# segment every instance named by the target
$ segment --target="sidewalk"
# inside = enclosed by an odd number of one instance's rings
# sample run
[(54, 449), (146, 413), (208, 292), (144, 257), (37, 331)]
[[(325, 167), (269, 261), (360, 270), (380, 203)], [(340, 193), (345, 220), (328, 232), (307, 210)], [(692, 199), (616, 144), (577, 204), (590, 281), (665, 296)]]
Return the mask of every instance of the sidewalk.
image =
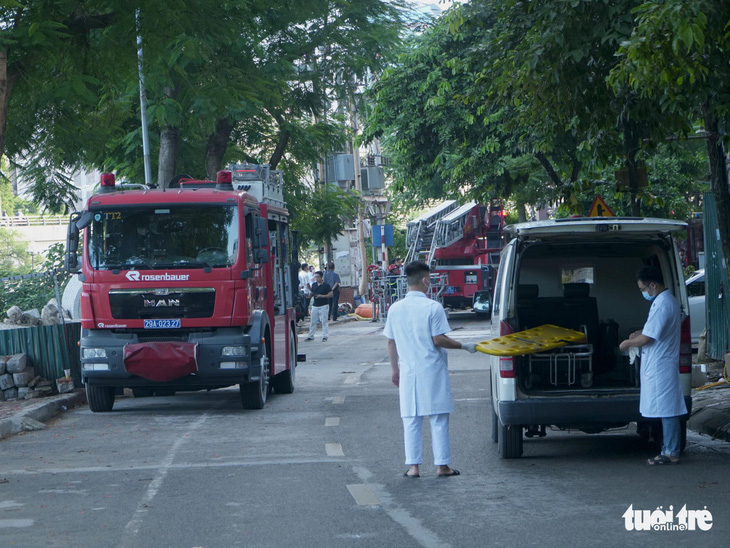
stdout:
[(48, 397), (26, 400), (0, 401), (0, 440), (4, 437), (24, 431), (44, 429), (43, 421), (48, 420), (63, 411), (86, 403), (86, 396), (84, 388), (77, 388), (72, 392)]

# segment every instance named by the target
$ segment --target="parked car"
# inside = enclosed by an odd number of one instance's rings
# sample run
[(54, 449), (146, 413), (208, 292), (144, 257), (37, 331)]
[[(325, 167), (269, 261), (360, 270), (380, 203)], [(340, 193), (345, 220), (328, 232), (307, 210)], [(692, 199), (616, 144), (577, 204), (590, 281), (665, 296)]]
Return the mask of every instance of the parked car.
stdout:
[(700, 269), (686, 280), (686, 284), (689, 303), (689, 309), (691, 324), (691, 340), (693, 345), (697, 344), (700, 336), (706, 327), (705, 278), (705, 273), (704, 269)]
[[(651, 265), (661, 268), (667, 289), (677, 298), (683, 312), (680, 353), (677, 364), (687, 407), (691, 413), (691, 349), (686, 287), (677, 248), (671, 234), (686, 227), (685, 223), (674, 220), (610, 218), (571, 218), (518, 224), (506, 227), (505, 232), (511, 240), (504, 247), (497, 276), (490, 329), (492, 339), (547, 324), (583, 331), (587, 342), (535, 354), (491, 356), (492, 440), (498, 443), (500, 457), (507, 459), (520, 457), (523, 452), (523, 437), (544, 437), (549, 427), (595, 433), (637, 422), (637, 432), (647, 440), (661, 434), (661, 422), (640, 416), (638, 361), (632, 365), (628, 355), (619, 351), (618, 344), (645, 324), (650, 305), (639, 293), (634, 275), (641, 267)], [(682, 424), (682, 447), (686, 442), (686, 417)]]

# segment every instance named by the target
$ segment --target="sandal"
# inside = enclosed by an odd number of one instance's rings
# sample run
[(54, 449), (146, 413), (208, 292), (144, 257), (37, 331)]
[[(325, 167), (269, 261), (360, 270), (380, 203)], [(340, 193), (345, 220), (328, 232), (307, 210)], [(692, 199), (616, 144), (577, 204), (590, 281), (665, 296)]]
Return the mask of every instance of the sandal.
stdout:
[(656, 465), (675, 464), (679, 464), (679, 457), (671, 457), (666, 455), (660, 454), (651, 459), (647, 460), (647, 465)]

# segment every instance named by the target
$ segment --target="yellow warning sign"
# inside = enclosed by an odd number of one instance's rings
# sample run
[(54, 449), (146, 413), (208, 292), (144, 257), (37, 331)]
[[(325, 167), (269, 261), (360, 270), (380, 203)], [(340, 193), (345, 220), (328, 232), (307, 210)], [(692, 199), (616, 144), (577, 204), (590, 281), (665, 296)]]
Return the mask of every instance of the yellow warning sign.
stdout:
[(512, 356), (543, 352), (569, 344), (585, 342), (585, 333), (553, 325), (547, 324), (539, 327), (530, 329), (484, 341), (478, 343), (476, 349), (483, 353), (500, 356)]
[(614, 217), (614, 214), (600, 195), (596, 195), (596, 196), (592, 205), (589, 212), (589, 217)]

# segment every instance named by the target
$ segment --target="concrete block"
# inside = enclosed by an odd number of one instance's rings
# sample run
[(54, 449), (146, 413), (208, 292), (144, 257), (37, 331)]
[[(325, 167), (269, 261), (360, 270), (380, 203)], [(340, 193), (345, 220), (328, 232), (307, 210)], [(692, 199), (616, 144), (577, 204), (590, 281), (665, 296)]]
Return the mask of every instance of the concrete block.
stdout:
[(56, 384), (59, 394), (66, 393), (73, 391), (74, 387), (74, 383), (73, 379), (64, 378), (56, 379)]
[(9, 358), (9, 356), (0, 356), (0, 375), (6, 373), (6, 365)]
[(0, 390), (6, 390), (14, 387), (14, 382), (11, 374), (5, 374), (0, 375)]
[(27, 394), (32, 390), (26, 386), (20, 386), (22, 387), (18, 387), (18, 398), (22, 398), (21, 399), (25, 398)]
[(18, 394), (17, 388), (13, 387), (3, 391), (5, 399), (8, 400), (12, 399), (17, 398)]
[(35, 372), (33, 367), (26, 367), (24, 370), (18, 373), (13, 373), (13, 380), (16, 387), (26, 386), (35, 376)]
[(19, 373), (25, 369), (27, 365), (27, 355), (24, 353), (21, 353), (10, 356), (7, 362), (7, 373)]
[(691, 384), (692, 388), (696, 388), (702, 386), (707, 383), (706, 364), (693, 364), (692, 368), (691, 379)]
[(42, 379), (42, 377), (38, 375), (29, 382), (28, 385), (29, 388), (34, 388)]

